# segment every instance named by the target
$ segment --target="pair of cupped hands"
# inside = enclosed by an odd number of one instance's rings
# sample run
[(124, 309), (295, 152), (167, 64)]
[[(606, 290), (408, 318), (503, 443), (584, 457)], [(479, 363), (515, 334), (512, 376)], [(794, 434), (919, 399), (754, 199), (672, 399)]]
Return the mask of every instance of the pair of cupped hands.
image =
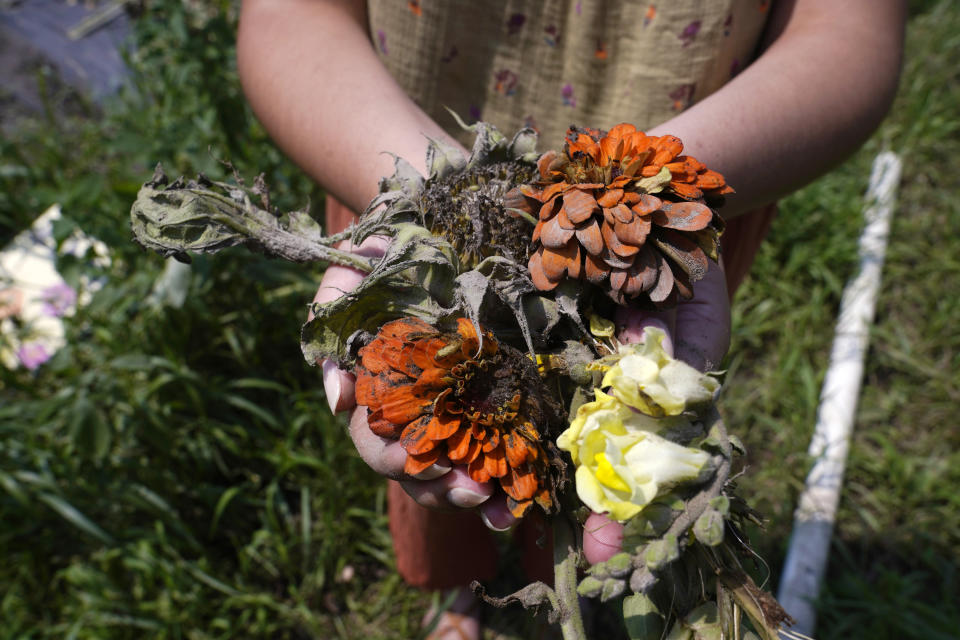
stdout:
[[(324, 386), (329, 404), (334, 412), (350, 411), (349, 432), (360, 456), (377, 473), (398, 481), (408, 494), (422, 506), (435, 509), (476, 509), (488, 528), (500, 531), (510, 529), (517, 521), (507, 509), (505, 494), (491, 482), (479, 483), (470, 478), (464, 465), (454, 466), (444, 458), (414, 477), (403, 472), (406, 453), (398, 441), (376, 436), (367, 425), (367, 407), (355, 405), (354, 376), (327, 359), (322, 365)], [(701, 370), (715, 368), (727, 351), (730, 334), (729, 301), (722, 267), (711, 263), (707, 275), (694, 285), (694, 297), (668, 312), (648, 313), (620, 307), (615, 318), (619, 341), (626, 343), (639, 341), (646, 327), (657, 327), (666, 330), (665, 350)], [(601, 514), (592, 513), (584, 525), (583, 548), (587, 561), (592, 564), (604, 561), (621, 549), (622, 526)], [(355, 288), (364, 276), (362, 272), (346, 267), (332, 265), (327, 269), (315, 298), (315, 302), (328, 302)], [(373, 236), (355, 248), (348, 245), (340, 247), (365, 256), (383, 256), (388, 240)]]

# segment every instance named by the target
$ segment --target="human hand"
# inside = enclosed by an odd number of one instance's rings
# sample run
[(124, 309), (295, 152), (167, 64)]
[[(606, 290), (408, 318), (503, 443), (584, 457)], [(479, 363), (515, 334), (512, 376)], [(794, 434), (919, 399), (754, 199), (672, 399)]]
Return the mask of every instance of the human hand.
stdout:
[[(723, 268), (711, 261), (706, 276), (694, 284), (694, 296), (691, 300), (680, 303), (673, 311), (660, 313), (645, 313), (623, 308), (619, 309), (616, 319), (620, 341), (630, 343), (639, 341), (647, 327), (659, 327), (667, 333), (663, 346), (668, 353), (702, 371), (716, 369), (729, 347), (730, 335), (730, 308)], [(583, 543), (586, 559), (592, 564), (606, 560), (621, 550), (624, 526), (600, 514), (592, 513), (585, 522)]]
[[(367, 420), (367, 407), (356, 405), (353, 375), (338, 368), (333, 361), (327, 360), (322, 363), (324, 387), (332, 412), (350, 411), (349, 430), (352, 439), (362, 459), (377, 473), (398, 481), (411, 497), (422, 506), (435, 509), (476, 508), (488, 527), (495, 530), (505, 530), (516, 522), (506, 505), (506, 495), (495, 492), (493, 482), (478, 483), (470, 478), (464, 465), (454, 466), (444, 457), (431, 467), (412, 477), (403, 472), (406, 454), (399, 441), (381, 437), (370, 431)], [(355, 288), (365, 275), (356, 269), (332, 265), (327, 270), (315, 297), (314, 302), (328, 302)], [(368, 256), (382, 256), (387, 246), (387, 239), (373, 236), (353, 250), (358, 254)], [(345, 250), (352, 249), (348, 242), (338, 247)]]

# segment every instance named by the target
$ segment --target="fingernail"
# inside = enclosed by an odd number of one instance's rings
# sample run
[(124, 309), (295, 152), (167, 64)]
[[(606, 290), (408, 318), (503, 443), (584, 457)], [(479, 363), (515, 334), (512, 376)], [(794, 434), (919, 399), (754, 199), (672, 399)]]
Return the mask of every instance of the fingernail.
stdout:
[(442, 465), (438, 463), (434, 463), (434, 464), (415, 475), (413, 477), (419, 480), (430, 480), (435, 479), (444, 475), (450, 471), (453, 467), (446, 465)]
[(447, 499), (452, 505), (463, 508), (470, 508), (478, 506), (487, 500), (490, 496), (481, 494), (460, 487), (456, 487), (449, 490), (446, 495)]
[(324, 388), (327, 401), (330, 408), (331, 412), (336, 413), (341, 393), (341, 382), (337, 365), (332, 360), (326, 359), (322, 365), (322, 375)]
[(480, 516), (486, 527), (491, 530), (498, 532), (506, 531), (512, 528), (516, 521), (510, 523), (503, 526), (497, 526), (492, 523), (488, 516), (485, 512), (481, 510), (480, 512)]

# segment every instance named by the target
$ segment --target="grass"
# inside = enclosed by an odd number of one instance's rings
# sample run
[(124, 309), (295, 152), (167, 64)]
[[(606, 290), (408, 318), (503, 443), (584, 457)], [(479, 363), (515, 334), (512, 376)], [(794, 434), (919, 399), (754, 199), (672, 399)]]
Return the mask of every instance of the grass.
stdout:
[[(138, 29), (132, 88), (103, 108), (49, 86), (47, 114), (26, 119), (0, 141), (0, 239), (5, 241), (53, 201), (64, 205), (63, 237), (76, 225), (108, 242), (114, 257), (107, 286), (68, 325), (69, 346), (36, 373), (0, 371), (0, 614), (0, 638), (415, 638), (427, 597), (404, 586), (395, 573), (385, 521), (382, 483), (356, 458), (340, 420), (330, 418), (316, 371), (302, 364), (295, 338), (319, 273), (233, 252), (193, 263), (190, 296), (181, 309), (146, 304), (163, 262), (132, 247), (124, 220), (137, 188), (161, 159), (169, 172), (226, 174), (218, 158), (230, 158), (243, 176), (265, 172), (279, 205), (292, 209), (321, 194), (271, 146), (244, 103), (233, 65), (233, 3), (154, 2)], [(767, 532), (754, 538), (777, 580), (798, 492), (810, 463), (806, 455), (842, 288), (855, 269), (861, 203), (873, 155), (886, 147), (903, 155), (904, 169), (829, 571), (820, 603), (818, 638), (956, 638), (959, 626), (957, 573), (960, 554), (960, 436), (953, 423), (960, 392), (960, 338), (952, 328), (960, 312), (959, 179), (950, 162), (960, 151), (956, 106), (960, 101), (960, 10), (943, 1), (912, 3), (906, 69), (892, 114), (869, 143), (843, 166), (782, 203), (781, 213), (737, 302), (724, 412), (752, 453), (741, 491), (768, 517)], [(512, 611), (494, 613), (489, 638), (526, 638), (536, 631), (527, 613)], [(508, 554), (497, 593), (518, 580)], [(81, 260), (60, 265), (73, 280), (89, 269)]]

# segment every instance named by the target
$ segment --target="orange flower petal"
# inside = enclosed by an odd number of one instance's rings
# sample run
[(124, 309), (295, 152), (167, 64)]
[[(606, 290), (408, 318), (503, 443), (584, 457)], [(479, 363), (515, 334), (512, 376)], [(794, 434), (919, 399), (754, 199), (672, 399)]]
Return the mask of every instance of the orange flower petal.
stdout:
[(448, 452), (448, 457), (454, 464), (462, 464), (466, 462), (470, 449), (472, 438), (469, 427), (462, 423), (457, 431), (450, 435), (447, 440)]
[(555, 288), (559, 284), (559, 280), (555, 281), (550, 280), (546, 275), (543, 268), (542, 261), (543, 247), (541, 247), (533, 253), (528, 261), (528, 271), (532, 282), (537, 289), (541, 291), (549, 291)]
[(405, 425), (401, 425), (395, 424), (383, 418), (382, 412), (379, 409), (368, 413), (367, 419), (370, 430), (378, 436), (395, 440), (399, 438), (403, 430)]
[(618, 292), (623, 289), (627, 281), (628, 276), (626, 270), (622, 269), (612, 269), (609, 274), (610, 288), (614, 291)]
[(608, 189), (603, 193), (601, 197), (596, 200), (597, 204), (603, 207), (612, 207), (619, 204), (624, 194), (623, 189), (616, 188), (614, 189)]
[(526, 500), (530, 498), (536, 493), (538, 486), (536, 475), (528, 463), (520, 467), (511, 467), (510, 472), (501, 479), (501, 485), (506, 493), (515, 500), (520, 501)]
[(549, 512), (553, 505), (553, 501), (549, 490), (545, 488), (541, 488), (536, 494), (534, 498), (537, 504), (541, 506), (544, 510)]
[(546, 220), (552, 217), (558, 209), (561, 203), (556, 196), (567, 186), (563, 183), (556, 183), (547, 188), (544, 193), (551, 191), (551, 195), (545, 197), (544, 202), (538, 213), (539, 220)]
[(461, 318), (457, 318), (457, 331), (464, 340), (477, 340), (478, 336), (475, 325), (467, 318), (459, 317)]
[(614, 231), (616, 235), (622, 242), (636, 246), (640, 246), (644, 244), (652, 227), (650, 220), (640, 217), (635, 217), (629, 223), (625, 224), (619, 222), (614, 225)]
[(587, 154), (595, 161), (597, 161), (599, 152), (599, 145), (589, 136), (582, 133), (578, 133), (576, 140), (572, 142), (568, 137), (567, 141), (568, 154), (572, 157), (575, 153), (580, 152)]
[(632, 221), (634, 217), (634, 215), (630, 208), (622, 203), (610, 208), (615, 219), (622, 223), (628, 223)]
[(536, 224), (532, 235), (531, 242), (534, 244), (538, 242), (544, 225), (544, 220), (538, 220), (537, 224)]
[(557, 157), (559, 155), (557, 151), (553, 150), (549, 150), (541, 155), (537, 162), (538, 171), (542, 179), (545, 180), (549, 179), (551, 173), (549, 168), (551, 164)]
[(604, 251), (601, 253), (600, 257), (604, 264), (607, 265), (607, 269), (614, 268), (618, 268), (625, 269), (630, 267), (633, 263), (633, 256), (622, 257), (611, 251), (609, 247), (605, 247)]
[(400, 441), (402, 447), (406, 450), (408, 454), (417, 455), (426, 453), (432, 451), (437, 447), (437, 443), (428, 437), (427, 425), (431, 422), (432, 416), (426, 415), (408, 424), (401, 434)]
[(434, 367), (438, 364), (435, 360), (438, 352), (448, 346), (449, 342), (438, 336), (426, 338), (419, 340), (415, 343), (410, 355), (412, 362), (420, 369), (425, 371)]
[(461, 418), (458, 416), (453, 416), (445, 415), (443, 416), (433, 415), (426, 426), (427, 437), (435, 441), (445, 440), (453, 435), (459, 430), (461, 423)]
[(653, 195), (645, 194), (639, 194), (639, 200), (631, 209), (636, 215), (643, 216), (647, 215), (659, 209), (663, 203), (662, 200)]
[(372, 375), (364, 370), (358, 370), (355, 386), (355, 396), (357, 404), (368, 406), (375, 401), (374, 391), (376, 383), (376, 378)]
[(581, 264), (581, 258), (579, 245), (576, 241), (572, 241), (563, 247), (557, 249), (543, 248), (542, 264), (543, 272), (550, 281), (559, 281), (565, 277), (578, 278), (580, 273)]
[(601, 228), (606, 247), (610, 251), (622, 258), (628, 258), (634, 255), (639, 251), (639, 247), (636, 246), (623, 244), (619, 239), (613, 227), (605, 223)]
[(380, 407), (385, 418), (395, 423), (408, 423), (419, 417), (429, 408), (432, 403), (432, 400), (414, 395), (411, 385), (390, 389), (383, 395)]
[(668, 163), (678, 156), (683, 151), (683, 145), (681, 140), (675, 136), (669, 135), (658, 137), (653, 143), (653, 147), (657, 150), (651, 162), (655, 165), (662, 166)]
[(594, 284), (599, 284), (603, 282), (609, 273), (609, 268), (599, 256), (594, 256), (589, 253), (585, 255), (584, 266), (584, 275), (587, 280)]
[(423, 454), (413, 455), (408, 455), (405, 461), (404, 468), (404, 472), (409, 475), (415, 475), (420, 473), (433, 465), (439, 458), (442, 450), (438, 448)]
[(543, 246), (552, 249), (562, 249), (570, 240), (574, 234), (573, 228), (565, 229), (559, 224), (559, 214), (544, 222), (540, 237), (540, 241)]
[(483, 453), (488, 453), (497, 447), (501, 442), (501, 437), (499, 429), (492, 429), (487, 431), (487, 436), (486, 440), (482, 446)]
[(500, 478), (508, 474), (508, 465), (503, 445), (502, 443), (491, 451), (484, 454), (483, 458), (484, 462), (484, 469), (491, 477)]
[(533, 504), (532, 500), (517, 501), (508, 496), (507, 499), (507, 506), (513, 516), (518, 519), (523, 518), (529, 511)]
[(492, 477), (485, 465), (485, 456), (481, 455), (469, 463), (468, 468), (468, 474), (473, 481), (482, 483), (490, 481)]
[(652, 147), (655, 138), (647, 135), (641, 131), (636, 131), (627, 136), (627, 142), (629, 150), (629, 155), (641, 159), (644, 163), (653, 151)]
[(712, 190), (720, 188), (725, 185), (724, 177), (718, 172), (710, 170), (707, 170), (696, 176), (695, 185), (704, 190)]
[(690, 277), (693, 282), (705, 277), (708, 267), (708, 258), (696, 241), (676, 231), (662, 230), (658, 234), (655, 242), (663, 254), (667, 257)]
[(636, 126), (629, 123), (620, 123), (611, 128), (608, 133), (608, 137), (618, 138), (625, 138), (637, 131)]
[(599, 151), (598, 164), (601, 166), (608, 166), (612, 160), (618, 160), (622, 157), (624, 149), (624, 142), (621, 138), (608, 135), (599, 141)]
[(379, 335), (389, 338), (394, 338), (404, 341), (416, 337), (437, 333), (435, 328), (420, 319), (413, 317), (405, 317), (386, 323), (380, 330)]
[(690, 200), (695, 200), (703, 197), (703, 191), (694, 185), (678, 182), (671, 182), (668, 188), (681, 197)]
[(651, 215), (653, 222), (659, 226), (687, 231), (695, 231), (705, 228), (713, 218), (713, 211), (706, 205), (695, 202), (682, 202), (676, 203), (664, 202), (659, 209)]
[(666, 260), (659, 256), (659, 254), (655, 254), (657, 263), (658, 277), (656, 285), (649, 291), (650, 300), (656, 303), (663, 302), (667, 299), (674, 289), (674, 284), (675, 280), (671, 270)]
[(557, 214), (555, 218), (561, 227), (566, 230), (573, 230), (576, 226), (569, 218), (564, 207), (561, 207)]
[(397, 387), (410, 387), (411, 381), (409, 377), (402, 373), (390, 370), (389, 373), (376, 376), (367, 375), (360, 372), (355, 390), (357, 404), (368, 406), (378, 405), (386, 394)]
[(595, 255), (599, 255), (604, 247), (602, 232), (600, 230), (600, 226), (595, 219), (591, 219), (582, 227), (576, 230), (576, 236), (579, 243), (581, 244), (588, 254)]
[(598, 208), (597, 200), (591, 194), (579, 189), (573, 189), (563, 194), (563, 203), (564, 209), (569, 220), (575, 224), (580, 224), (591, 216)]
[(523, 438), (513, 433), (509, 433), (504, 436), (505, 451), (509, 465), (513, 467), (518, 467), (528, 460), (528, 444)]
[[(630, 277), (626, 289), (632, 292), (638, 285), (639, 289), (637, 293), (649, 290), (655, 286), (658, 276), (657, 262), (655, 252), (651, 247), (648, 246), (643, 248), (639, 254), (634, 258), (634, 264), (629, 268), (628, 273)], [(628, 295), (638, 295), (633, 292)]]

